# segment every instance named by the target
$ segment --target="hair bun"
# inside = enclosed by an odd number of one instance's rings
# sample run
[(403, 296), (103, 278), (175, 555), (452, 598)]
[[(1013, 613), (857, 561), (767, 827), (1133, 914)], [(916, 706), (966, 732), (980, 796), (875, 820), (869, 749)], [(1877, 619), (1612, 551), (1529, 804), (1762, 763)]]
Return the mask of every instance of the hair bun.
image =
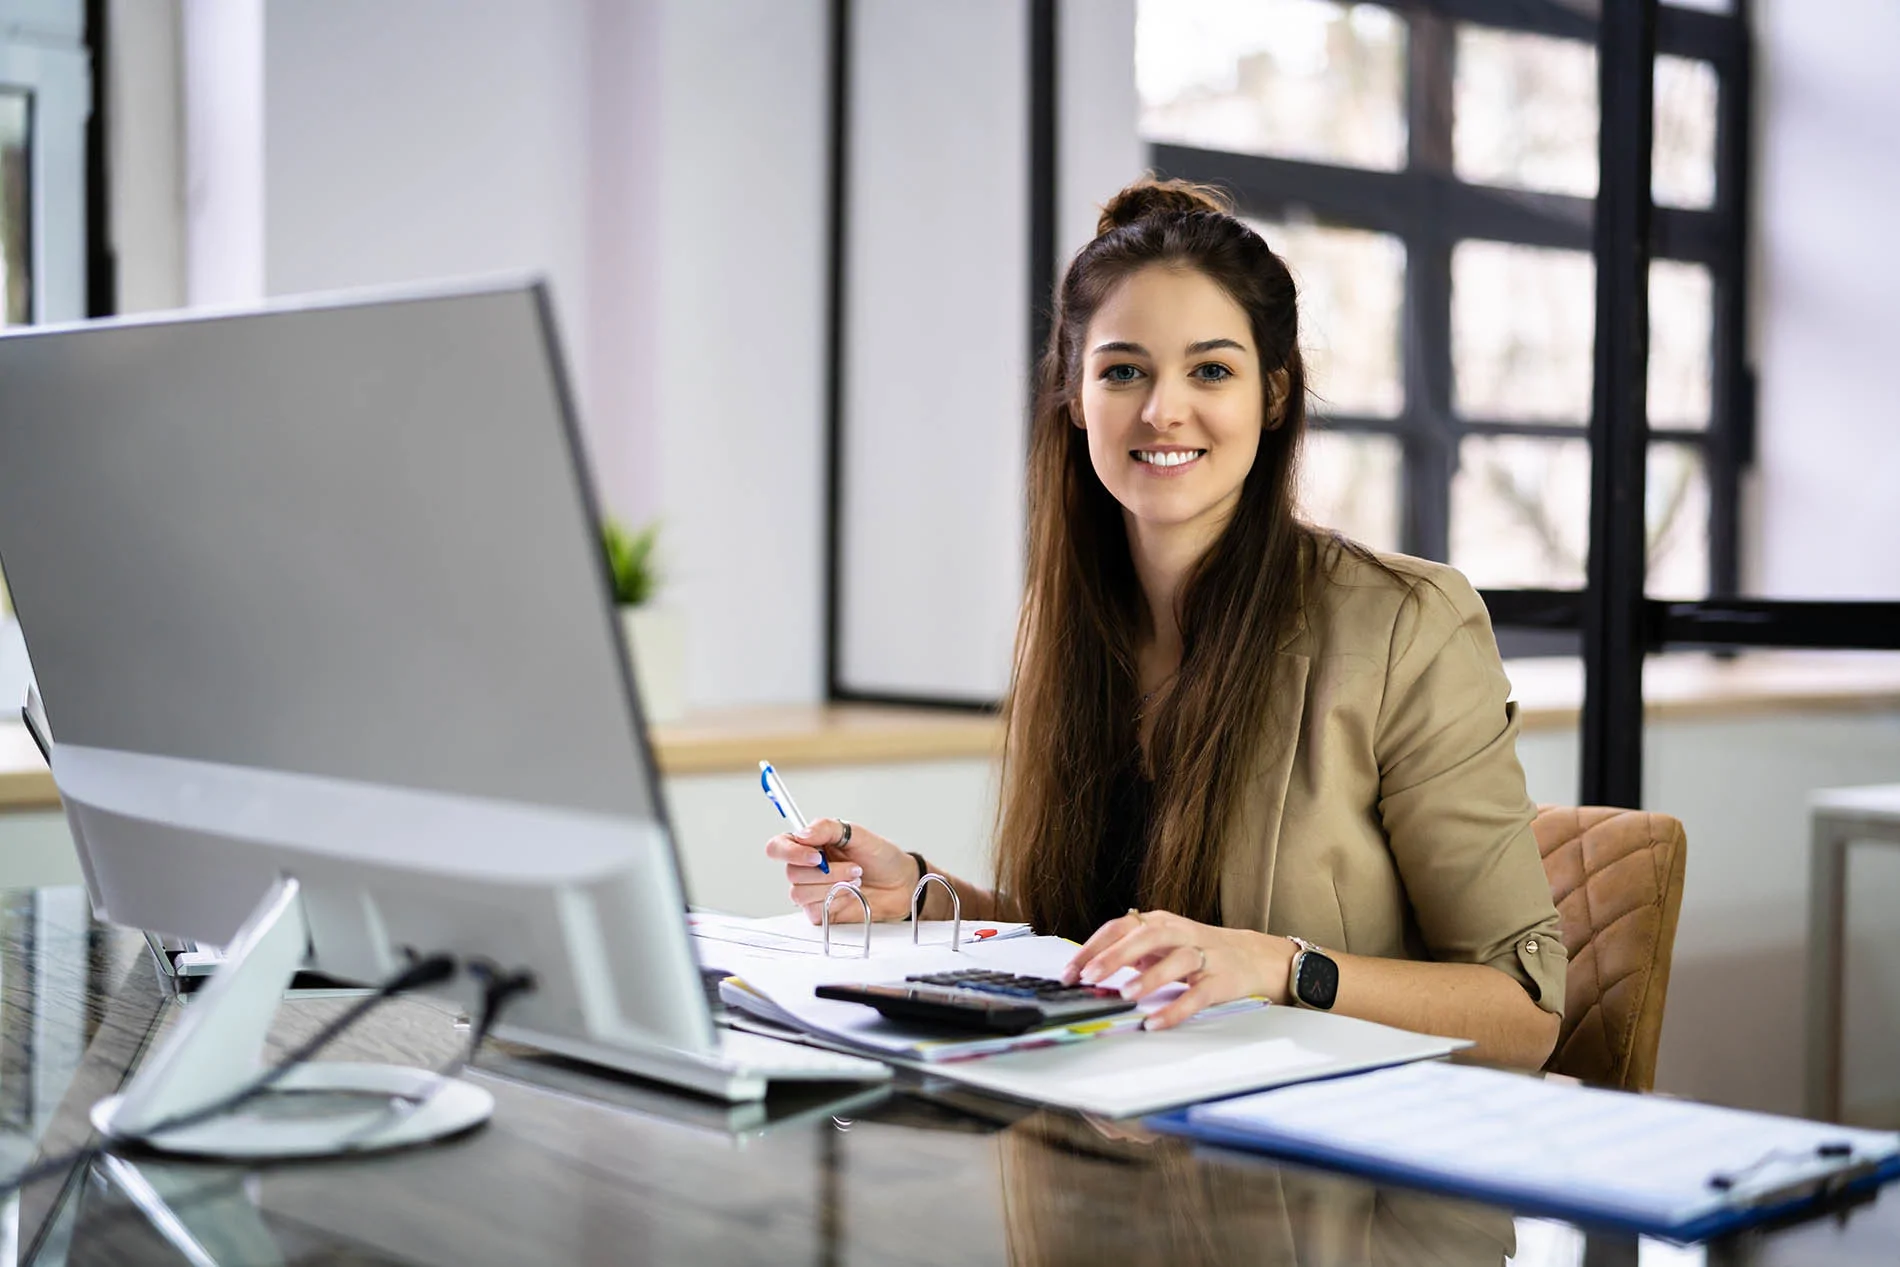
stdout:
[(1097, 226), (1097, 235), (1147, 219), (1201, 212), (1231, 214), (1232, 204), (1223, 192), (1214, 187), (1181, 180), (1147, 177), (1128, 186), (1115, 195), (1102, 207)]

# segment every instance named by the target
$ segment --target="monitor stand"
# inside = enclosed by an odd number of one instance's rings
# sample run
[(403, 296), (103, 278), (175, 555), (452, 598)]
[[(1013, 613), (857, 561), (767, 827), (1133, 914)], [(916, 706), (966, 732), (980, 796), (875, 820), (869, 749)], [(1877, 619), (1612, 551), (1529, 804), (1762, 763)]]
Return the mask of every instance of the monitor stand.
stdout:
[[(251, 1083), (262, 1072), (264, 1043), (282, 995), (305, 956), (309, 936), (295, 878), (283, 877), (271, 888), (228, 946), (224, 962), (121, 1093), (98, 1102), (90, 1113), (94, 1127), (110, 1140), (137, 1144), (159, 1152), (244, 1159), (303, 1158), (392, 1149), (449, 1136), (482, 1124), (492, 1113), (493, 1095), (471, 1082), (408, 1066), (317, 1061), (290, 1070), (266, 1091), (233, 1110), (167, 1130), (163, 1124), (217, 1105)], [(315, 1114), (297, 1110), (319, 1105)]]

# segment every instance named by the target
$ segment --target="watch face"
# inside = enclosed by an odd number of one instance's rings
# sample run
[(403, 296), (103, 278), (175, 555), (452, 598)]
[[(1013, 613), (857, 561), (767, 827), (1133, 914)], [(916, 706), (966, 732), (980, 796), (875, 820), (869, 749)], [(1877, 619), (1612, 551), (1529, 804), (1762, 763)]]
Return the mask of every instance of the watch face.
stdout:
[(1307, 1006), (1318, 1009), (1330, 1009), (1335, 1002), (1338, 985), (1338, 969), (1336, 963), (1324, 954), (1314, 951), (1307, 951), (1300, 956), (1296, 987), (1299, 1000)]

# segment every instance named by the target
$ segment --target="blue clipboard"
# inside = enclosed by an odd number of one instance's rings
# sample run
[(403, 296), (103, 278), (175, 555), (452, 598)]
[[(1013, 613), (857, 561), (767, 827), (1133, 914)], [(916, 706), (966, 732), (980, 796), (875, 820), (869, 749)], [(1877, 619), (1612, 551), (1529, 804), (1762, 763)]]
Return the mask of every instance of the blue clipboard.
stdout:
[(1672, 1224), (1650, 1220), (1622, 1208), (1585, 1199), (1558, 1199), (1536, 1184), (1476, 1183), (1459, 1180), (1431, 1169), (1396, 1161), (1373, 1159), (1356, 1150), (1333, 1147), (1304, 1138), (1281, 1136), (1269, 1129), (1232, 1127), (1226, 1124), (1190, 1121), (1191, 1108), (1145, 1118), (1144, 1124), (1157, 1131), (1220, 1146), (1318, 1166), (1375, 1181), (1387, 1181), (1508, 1208), (1520, 1215), (1551, 1218), (1689, 1243), (1805, 1212), (1822, 1213), (1900, 1177), (1900, 1153), (1873, 1163), (1848, 1164), (1824, 1177), (1750, 1199), (1690, 1221)]

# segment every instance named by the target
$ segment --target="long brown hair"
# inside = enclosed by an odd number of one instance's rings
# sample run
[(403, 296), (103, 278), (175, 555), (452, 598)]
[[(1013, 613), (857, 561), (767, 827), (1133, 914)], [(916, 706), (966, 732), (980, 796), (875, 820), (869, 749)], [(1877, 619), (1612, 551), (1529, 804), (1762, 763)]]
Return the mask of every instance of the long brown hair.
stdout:
[(1029, 559), (1012, 684), (1005, 706), (1006, 738), (997, 839), (998, 885), (1016, 911), (1040, 930), (1081, 938), (1093, 932), (1091, 891), (1114, 779), (1139, 752), (1137, 651), (1149, 624), (1119, 505), (1094, 473), (1080, 421), (1083, 346), (1089, 324), (1108, 295), (1135, 271), (1155, 263), (1195, 269), (1217, 283), (1248, 315), (1263, 375), (1284, 375), (1284, 391), (1267, 393), (1261, 443), (1231, 520), (1186, 578), (1178, 601), (1183, 653), (1179, 671), (1156, 713), (1147, 756), (1155, 777), (1148, 845), (1138, 884), (1141, 903), (1210, 923), (1219, 921), (1219, 849), (1264, 742), (1292, 742), (1262, 734), (1280, 647), (1299, 621), (1304, 576), (1315, 557), (1316, 532), (1294, 516), (1295, 474), (1305, 423), (1306, 382), (1299, 347), (1295, 284), (1286, 266), (1212, 189), (1150, 178), (1121, 191), (1102, 211), (1096, 238), (1080, 250), (1058, 286), (1051, 337), (1039, 364), (1028, 473)]

